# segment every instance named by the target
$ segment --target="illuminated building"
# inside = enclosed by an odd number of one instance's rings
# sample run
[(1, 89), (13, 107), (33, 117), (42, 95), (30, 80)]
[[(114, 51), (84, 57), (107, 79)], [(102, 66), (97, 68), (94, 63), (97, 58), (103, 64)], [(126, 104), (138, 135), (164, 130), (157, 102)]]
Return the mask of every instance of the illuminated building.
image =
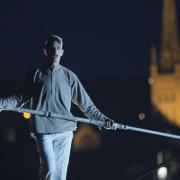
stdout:
[(179, 41), (177, 23), (177, 18), (176, 11), (175, 0), (164, 0), (163, 9), (162, 36), (161, 43), (161, 47), (159, 55), (158, 55), (155, 47), (152, 47), (151, 52), (150, 76), (149, 82), (151, 86), (151, 101), (154, 108), (166, 119), (171, 123), (180, 127), (180, 60)]

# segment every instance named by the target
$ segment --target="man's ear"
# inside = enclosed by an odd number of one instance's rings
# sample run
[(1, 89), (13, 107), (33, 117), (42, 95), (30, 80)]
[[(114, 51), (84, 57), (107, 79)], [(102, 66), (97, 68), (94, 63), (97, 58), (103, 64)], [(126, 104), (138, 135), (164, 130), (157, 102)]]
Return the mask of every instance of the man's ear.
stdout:
[(47, 49), (44, 49), (43, 51), (45, 55), (45, 56), (49, 56), (48, 55)]
[(62, 57), (64, 53), (64, 49), (61, 49), (61, 55)]

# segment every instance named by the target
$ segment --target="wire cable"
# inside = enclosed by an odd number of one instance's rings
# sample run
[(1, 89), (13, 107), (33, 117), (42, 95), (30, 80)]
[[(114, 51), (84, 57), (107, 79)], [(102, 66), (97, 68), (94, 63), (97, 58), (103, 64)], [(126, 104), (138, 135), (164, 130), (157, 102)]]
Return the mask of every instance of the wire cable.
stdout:
[(148, 176), (149, 175), (153, 173), (159, 168), (168, 164), (172, 161), (180, 158), (180, 154), (179, 154), (177, 155), (176, 155), (167, 160), (160, 164), (156, 167), (142, 175), (135, 179), (136, 180), (141, 180)]

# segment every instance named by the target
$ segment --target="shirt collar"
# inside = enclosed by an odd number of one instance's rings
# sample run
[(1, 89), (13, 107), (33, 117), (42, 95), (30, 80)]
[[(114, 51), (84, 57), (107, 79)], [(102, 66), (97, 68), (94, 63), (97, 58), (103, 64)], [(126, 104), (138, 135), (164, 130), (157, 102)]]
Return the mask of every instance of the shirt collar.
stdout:
[(55, 66), (54, 66), (51, 64), (46, 64), (45, 67), (46, 68), (49, 70), (53, 71), (57, 70), (61, 68), (61, 65), (59, 64)]

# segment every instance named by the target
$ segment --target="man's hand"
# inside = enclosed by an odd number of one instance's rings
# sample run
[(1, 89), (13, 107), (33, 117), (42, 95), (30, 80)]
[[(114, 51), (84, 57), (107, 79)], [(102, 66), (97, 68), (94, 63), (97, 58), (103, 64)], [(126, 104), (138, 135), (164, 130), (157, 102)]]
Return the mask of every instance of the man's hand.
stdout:
[(105, 120), (105, 125), (103, 127), (108, 130), (116, 130), (116, 129), (115, 125), (114, 127), (115, 121), (109, 118)]
[(1, 112), (7, 107), (3, 106), (5, 107), (0, 107), (0, 112)]

